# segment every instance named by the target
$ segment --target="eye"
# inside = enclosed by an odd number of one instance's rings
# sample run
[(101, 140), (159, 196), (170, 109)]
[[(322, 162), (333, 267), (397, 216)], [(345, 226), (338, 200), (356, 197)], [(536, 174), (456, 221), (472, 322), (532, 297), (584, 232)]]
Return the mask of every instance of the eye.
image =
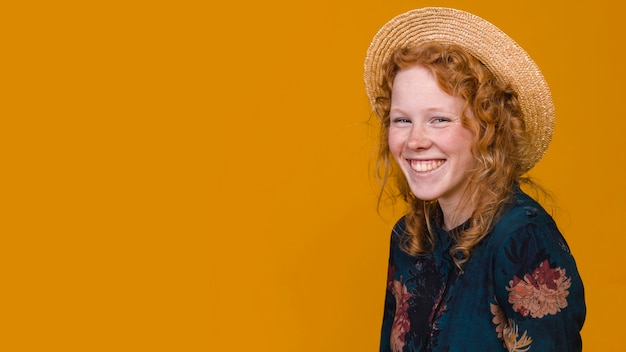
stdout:
[(435, 123), (440, 123), (449, 122), (452, 121), (448, 118), (442, 117), (435, 117), (431, 120)]
[(397, 118), (393, 118), (392, 121), (395, 124), (410, 123), (412, 122), (408, 119), (403, 117), (395, 117)]

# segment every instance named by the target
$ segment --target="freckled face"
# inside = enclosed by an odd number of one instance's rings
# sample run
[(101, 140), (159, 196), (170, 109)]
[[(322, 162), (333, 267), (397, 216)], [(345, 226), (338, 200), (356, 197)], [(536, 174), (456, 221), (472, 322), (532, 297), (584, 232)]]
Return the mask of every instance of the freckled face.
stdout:
[[(390, 151), (406, 178), (413, 194), (418, 198), (424, 200), (438, 200), (445, 214), (447, 209), (456, 209), (461, 201), (462, 195), (468, 183), (468, 172), (477, 164), (471, 150), (472, 132), (462, 125), (462, 117), (464, 102), (461, 98), (454, 97), (442, 91), (432, 73), (425, 66), (415, 65), (399, 71), (394, 79), (392, 89), (390, 116), (389, 143)], [(471, 111), (467, 111), (468, 117), (473, 118)]]

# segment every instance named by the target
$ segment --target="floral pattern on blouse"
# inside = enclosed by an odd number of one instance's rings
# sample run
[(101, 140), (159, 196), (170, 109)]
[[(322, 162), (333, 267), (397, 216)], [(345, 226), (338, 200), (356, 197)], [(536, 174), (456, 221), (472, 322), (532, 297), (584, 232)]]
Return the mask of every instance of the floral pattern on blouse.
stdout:
[(456, 267), (449, 252), (454, 243), (457, 229), (447, 232), (438, 225), (438, 214), (431, 219), (435, 244), (432, 254), (411, 257), (400, 249), (400, 236), (406, 229), (404, 219), (400, 219), (393, 230), (390, 244), (389, 271), (387, 282), (380, 347), (380, 352), (474, 352), (493, 351), (526, 352), (530, 351), (577, 352), (583, 350), (580, 333), (586, 314), (583, 284), (568, 246), (552, 219), (539, 204), (518, 189), (513, 202), (504, 210), (499, 221), (494, 228), (479, 244), (461, 270)]
[(566, 270), (559, 268), (551, 268), (549, 262), (545, 259), (533, 273), (528, 273), (522, 278), (515, 277), (509, 283), (507, 289), (509, 292), (509, 301), (513, 306), (513, 310), (524, 316), (530, 315), (533, 318), (541, 318), (549, 314), (557, 314), (562, 309), (566, 308), (568, 304), (566, 299), (569, 294), (568, 290), (571, 285), (571, 278), (566, 277)]
[(407, 290), (406, 286), (401, 281), (395, 280), (391, 284), (391, 289), (395, 298), (396, 304), (396, 310), (393, 325), (391, 331), (391, 350), (394, 352), (401, 352), (405, 341), (405, 334), (410, 330), (410, 323), (407, 311), (409, 306), (408, 301), (411, 297)]
[(518, 327), (512, 319), (507, 319), (504, 313), (498, 304), (490, 304), (491, 311), (494, 316), (492, 321), (496, 326), (496, 332), (499, 338), (503, 340), (503, 344), (506, 348), (508, 352), (525, 352), (530, 349), (532, 342), (532, 338), (528, 336), (526, 331), (523, 332), (522, 336), (519, 336)]

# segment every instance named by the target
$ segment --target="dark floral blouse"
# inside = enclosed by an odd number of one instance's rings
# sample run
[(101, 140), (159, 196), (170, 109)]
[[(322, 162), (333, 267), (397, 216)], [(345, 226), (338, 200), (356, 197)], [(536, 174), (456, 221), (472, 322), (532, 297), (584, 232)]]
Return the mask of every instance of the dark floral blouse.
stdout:
[(513, 204), (509, 206), (491, 233), (481, 241), (461, 271), (457, 269), (449, 253), (454, 238), (449, 233), (434, 224), (436, 244), (432, 254), (414, 257), (402, 251), (398, 244), (399, 235), (405, 231), (404, 219), (399, 220), (392, 232), (389, 268), (380, 350), (397, 352), (440, 351), (513, 351), (558, 352), (581, 351), (582, 345), (580, 334), (586, 312), (582, 282), (567, 244), (552, 219), (536, 201), (519, 191)]

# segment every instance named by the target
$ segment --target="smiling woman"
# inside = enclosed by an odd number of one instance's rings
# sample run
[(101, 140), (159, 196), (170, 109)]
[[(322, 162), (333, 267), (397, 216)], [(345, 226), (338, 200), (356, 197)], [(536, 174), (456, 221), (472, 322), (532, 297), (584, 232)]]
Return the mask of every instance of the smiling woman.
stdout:
[(551, 138), (554, 119), (553, 105), (547, 85), (536, 65), (517, 44), (485, 20), (465, 12), (443, 8), (423, 8), (400, 15), (384, 25), (372, 42), (366, 58), (366, 89), (373, 109), (381, 120), (380, 163), (384, 179), (395, 178), (398, 193), (408, 204), (408, 212), (396, 224), (392, 232), (386, 297), (380, 351), (500, 351), (581, 351), (580, 333), (585, 317), (584, 289), (575, 262), (563, 237), (549, 214), (519, 188), (522, 183), (534, 186), (524, 175), (543, 155)]

